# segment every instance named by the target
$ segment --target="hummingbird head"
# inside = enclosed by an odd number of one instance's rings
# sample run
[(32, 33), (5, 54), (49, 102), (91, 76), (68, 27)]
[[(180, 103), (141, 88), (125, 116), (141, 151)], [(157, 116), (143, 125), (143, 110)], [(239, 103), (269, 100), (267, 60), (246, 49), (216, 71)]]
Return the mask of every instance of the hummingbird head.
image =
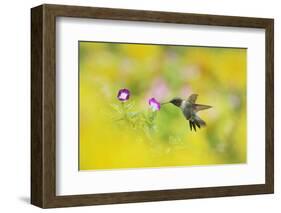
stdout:
[(174, 98), (169, 102), (175, 105), (176, 106), (180, 107), (182, 103), (183, 100), (180, 98)]

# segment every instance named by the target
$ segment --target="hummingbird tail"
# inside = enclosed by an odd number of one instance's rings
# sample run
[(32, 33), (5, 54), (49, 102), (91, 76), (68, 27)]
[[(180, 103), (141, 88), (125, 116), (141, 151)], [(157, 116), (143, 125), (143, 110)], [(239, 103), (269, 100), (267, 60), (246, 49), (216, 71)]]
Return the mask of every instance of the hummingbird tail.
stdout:
[(199, 117), (197, 116), (195, 117), (195, 121), (198, 125), (199, 123), (200, 128), (202, 126), (206, 126), (206, 122)]
[(192, 131), (193, 128), (196, 133), (196, 127), (200, 128), (199, 129), (204, 126), (206, 126), (205, 120), (204, 122), (200, 117), (196, 116), (194, 119), (190, 120), (189, 121), (190, 130)]

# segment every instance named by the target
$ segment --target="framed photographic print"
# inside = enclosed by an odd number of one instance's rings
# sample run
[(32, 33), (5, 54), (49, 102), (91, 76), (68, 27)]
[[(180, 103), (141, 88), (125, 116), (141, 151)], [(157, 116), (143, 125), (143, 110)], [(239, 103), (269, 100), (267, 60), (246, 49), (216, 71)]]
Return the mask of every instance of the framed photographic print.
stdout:
[(274, 31), (273, 19), (148, 11), (56, 5), (42, 5), (31, 9), (31, 124), (31, 204), (44, 208), (122, 203), (214, 197), (273, 193), (274, 188)]

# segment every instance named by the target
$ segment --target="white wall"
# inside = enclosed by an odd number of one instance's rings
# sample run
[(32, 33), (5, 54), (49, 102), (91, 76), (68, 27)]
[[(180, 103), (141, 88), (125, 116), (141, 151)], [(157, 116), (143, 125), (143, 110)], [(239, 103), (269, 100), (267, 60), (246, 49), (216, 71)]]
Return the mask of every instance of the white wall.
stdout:
[[(30, 160), (30, 91), (30, 8), (44, 2), (37, 0), (31, 0), (21, 1), (10, 0), (1, 2), (0, 11), (1, 18), (0, 47), (1, 58), (0, 63), (0, 92), (1, 96), (0, 125), (1, 146), (0, 151), (1, 164), (0, 187), (0, 212), (9, 212), (13, 210), (18, 210), (22, 212), (38, 212), (42, 210), (28, 204), (29, 200)], [(172, 212), (228, 212), (278, 212), (277, 208), (280, 207), (281, 189), (280, 180), (281, 172), (280, 163), (281, 159), (280, 142), (281, 136), (279, 131), (281, 118), (280, 108), (281, 104), (281, 96), (278, 97), (281, 86), (279, 82), (281, 80), (279, 59), (281, 55), (280, 41), (281, 19), (280, 7), (277, 0), (257, 1), (235, 0), (183, 0), (143, 0), (139, 1), (121, 0), (117, 1), (111, 0), (84, 1), (66, 0), (59, 1), (48, 1), (48, 3), (127, 8), (184, 12), (263, 17), (275, 18), (275, 80), (276, 84), (275, 107), (275, 150), (275, 195), (264, 195), (206, 199), (161, 202), (129, 204), (61, 209), (53, 209), (49, 211), (63, 212), (67, 210), (71, 212), (79, 211), (84, 212), (143, 212), (147, 211)]]

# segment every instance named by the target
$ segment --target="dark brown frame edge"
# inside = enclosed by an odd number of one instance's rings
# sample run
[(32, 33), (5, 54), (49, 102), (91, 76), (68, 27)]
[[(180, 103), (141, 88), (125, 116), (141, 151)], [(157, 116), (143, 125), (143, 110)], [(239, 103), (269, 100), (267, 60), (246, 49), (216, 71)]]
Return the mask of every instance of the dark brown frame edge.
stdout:
[[(240, 17), (163, 12), (119, 9), (85, 7), (58, 5), (42, 5), (31, 9), (31, 203), (39, 207), (45, 208), (75, 206), (106, 204), (140, 202), (184, 199), (260, 194), (274, 193), (274, 20), (261, 18)], [(253, 28), (265, 28), (266, 36), (266, 131), (266, 169), (266, 183), (255, 185), (227, 186), (189, 189), (177, 189), (152, 191), (130, 192), (97, 194), (83, 195), (56, 196), (56, 154), (55, 150), (56, 142), (55, 138), (56, 130), (56, 102), (55, 89), (56, 75), (55, 67), (56, 59), (55, 55), (56, 17), (67, 17), (88, 18), (118, 20), (137, 21), (204, 25), (242, 27)]]

